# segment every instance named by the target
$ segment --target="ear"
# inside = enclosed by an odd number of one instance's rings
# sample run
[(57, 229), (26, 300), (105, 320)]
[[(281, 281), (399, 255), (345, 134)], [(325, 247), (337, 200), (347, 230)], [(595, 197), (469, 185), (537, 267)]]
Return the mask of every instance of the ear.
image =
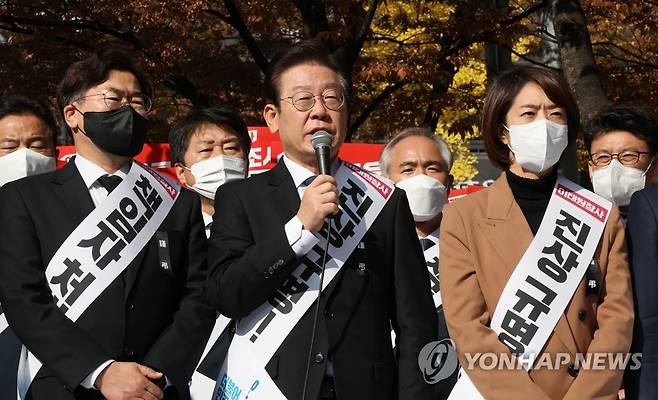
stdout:
[(69, 104), (63, 108), (63, 116), (66, 123), (73, 132), (76, 132), (80, 127), (79, 116), (77, 111), (73, 105)]
[(501, 142), (506, 145), (508, 145), (510, 144), (509, 137), (509, 131), (503, 127), (499, 137), (500, 137)]
[(179, 163), (175, 163), (175, 170), (176, 176), (181, 183), (189, 187), (186, 181), (185, 174), (184, 175), (185, 170), (183, 166)]
[(591, 161), (589, 162), (588, 163), (588, 169), (590, 181), (592, 180), (593, 173), (594, 171), (594, 167)]
[(268, 127), (273, 134), (279, 131), (279, 111), (277, 107), (273, 104), (266, 104), (263, 113), (263, 117)]

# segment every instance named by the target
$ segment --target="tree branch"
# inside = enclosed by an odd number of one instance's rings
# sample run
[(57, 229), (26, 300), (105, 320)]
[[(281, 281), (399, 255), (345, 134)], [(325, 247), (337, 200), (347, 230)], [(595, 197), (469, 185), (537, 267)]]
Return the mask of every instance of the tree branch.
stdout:
[(81, 20), (77, 21), (67, 20), (47, 19), (35, 17), (18, 17), (6, 14), (0, 17), (0, 21), (7, 24), (18, 27), (18, 25), (26, 25), (35, 27), (54, 28), (70, 28), (84, 30), (90, 30), (98, 33), (102, 33), (125, 41), (133, 45), (136, 49), (143, 50), (146, 46), (136, 37), (132, 31), (127, 31), (123, 32), (106, 26), (94, 21)]
[(235, 1), (231, 0), (222, 0), (229, 13), (228, 20), (225, 20), (226, 16), (214, 10), (207, 10), (206, 12), (217, 17), (226, 22), (239, 32), (239, 34), (257, 65), (262, 72), (266, 73), (269, 67), (269, 62), (265, 57), (253, 36), (246, 25), (246, 24)]
[(346, 137), (346, 141), (350, 141), (354, 133), (367, 119), (387, 98), (410, 82), (407, 80), (401, 80), (397, 82), (389, 85), (365, 107), (361, 113), (350, 126)]
[[(460, 50), (480, 41), (485, 41), (491, 36), (501, 29), (490, 29), (481, 31), (473, 35), (466, 37), (466, 36), (458, 38), (451, 47), (442, 52), (445, 57), (456, 53)], [(501, 27), (508, 27), (537, 12), (546, 7), (547, 3), (546, 0), (540, 0), (540, 1), (532, 5), (520, 13), (501, 21), (498, 25)]]
[(532, 64), (540, 66), (556, 71), (561, 71), (561, 69), (549, 66), (549, 65), (542, 63), (516, 51), (510, 46), (505, 45), (503, 44), (497, 43), (497, 45), (504, 48), (508, 50), (513, 54), (522, 59)]

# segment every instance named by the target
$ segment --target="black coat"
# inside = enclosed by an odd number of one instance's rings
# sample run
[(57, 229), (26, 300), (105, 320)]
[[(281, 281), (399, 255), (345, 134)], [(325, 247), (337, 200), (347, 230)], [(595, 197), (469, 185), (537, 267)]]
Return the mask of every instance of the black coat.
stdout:
[[(405, 194), (402, 190), (396, 190), (363, 239), (366, 249), (356, 249), (321, 298), (319, 319), (306, 399), (317, 399), (328, 357), (333, 365), (337, 399), (430, 399), (433, 389), (424, 382), (418, 363), (419, 350), (426, 344), (437, 339), (437, 319), (430, 292), (428, 275)], [(215, 200), (215, 213), (209, 247), (209, 295), (221, 313), (233, 318), (244, 317), (268, 300), (300, 263), (287, 241), (284, 226), (297, 212), (300, 202), (293, 180), (284, 163), (280, 162), (274, 169), (243, 181), (230, 183), (219, 188)], [(301, 399), (314, 315), (313, 305), (293, 329), (266, 366), (267, 371), (284, 395), (290, 399)], [(393, 356), (391, 338), (391, 323), (396, 329), (399, 353), (398, 361)]]
[(138, 362), (163, 372), (173, 383), (177, 391), (172, 397), (189, 398), (188, 381), (212, 327), (215, 315), (204, 296), (203, 285), (207, 273), (205, 260), (206, 244), (198, 197), (184, 189), (157, 231), (168, 236), (171, 267), (167, 272), (161, 268), (155, 235), (120, 276), (97, 298), (74, 324), (55, 306), (44, 272), (49, 261), (68, 236), (94, 208), (91, 197), (73, 161), (62, 169), (49, 173), (33, 176), (7, 184), (0, 189), (0, 300), (10, 325), (20, 339), (44, 365), (33, 381), (29, 394), (32, 399), (100, 398), (100, 392), (83, 389), (79, 383), (107, 359)]
[(652, 186), (634, 194), (630, 205), (627, 229), (627, 236), (632, 277), (634, 289), (635, 311), (635, 326), (631, 353), (642, 353), (640, 369), (634, 368), (627, 368), (624, 384), (626, 393), (626, 398), (632, 400), (652, 400), (658, 398), (658, 241), (658, 186)]

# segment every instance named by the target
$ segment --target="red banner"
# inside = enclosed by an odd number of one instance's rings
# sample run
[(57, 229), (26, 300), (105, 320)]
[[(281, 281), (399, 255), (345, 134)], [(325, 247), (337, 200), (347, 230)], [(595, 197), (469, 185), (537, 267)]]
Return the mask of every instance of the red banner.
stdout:
[[(282, 146), (278, 134), (272, 134), (267, 127), (250, 127), (249, 131), (252, 141), (251, 150), (249, 156), (249, 174), (255, 174), (271, 169), (276, 163), (277, 158), (282, 154)], [(361, 144), (345, 143), (341, 148), (339, 155), (342, 159), (375, 173), (380, 173), (378, 161), (379, 156), (383, 148), (383, 144)], [(174, 168), (171, 164), (171, 157), (168, 143), (147, 143), (141, 153), (134, 158), (175, 178)], [(63, 166), (75, 153), (75, 146), (59, 146), (58, 167)]]
[[(275, 165), (278, 158), (282, 153), (282, 147), (279, 135), (271, 133), (267, 127), (250, 127), (249, 131), (252, 141), (251, 150), (249, 156), (249, 174), (256, 174), (271, 169)], [(377, 144), (344, 143), (341, 148), (339, 154), (340, 158), (374, 173), (380, 174), (378, 159), (384, 145)], [(171, 164), (171, 157), (168, 143), (147, 143), (141, 153), (134, 158), (176, 179), (175, 172)], [(63, 166), (75, 153), (75, 146), (59, 146), (58, 167)], [(450, 193), (450, 201), (482, 188), (479, 186), (470, 186), (464, 189), (453, 189)]]

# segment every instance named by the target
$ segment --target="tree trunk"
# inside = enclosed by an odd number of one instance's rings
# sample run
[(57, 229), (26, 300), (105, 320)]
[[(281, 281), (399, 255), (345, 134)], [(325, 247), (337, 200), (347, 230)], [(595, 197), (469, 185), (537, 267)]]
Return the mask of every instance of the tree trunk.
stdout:
[(551, 0), (551, 8), (556, 36), (560, 50), (560, 56), (563, 73), (577, 101), (581, 115), (581, 122), (587, 120), (610, 103), (603, 89), (594, 57), (586, 19), (579, 0)]

